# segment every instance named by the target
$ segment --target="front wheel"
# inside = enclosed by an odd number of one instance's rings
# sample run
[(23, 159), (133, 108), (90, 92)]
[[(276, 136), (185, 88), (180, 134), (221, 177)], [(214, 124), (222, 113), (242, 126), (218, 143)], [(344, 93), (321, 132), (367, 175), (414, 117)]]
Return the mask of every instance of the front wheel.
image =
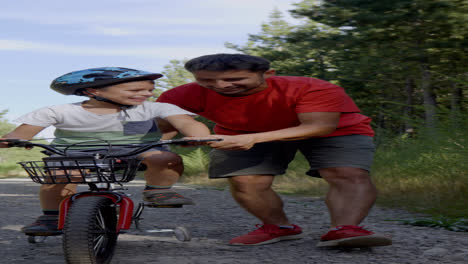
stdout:
[(66, 262), (70, 264), (80, 263), (81, 264), (93, 264), (110, 263), (115, 250), (118, 234), (116, 231), (117, 222), (116, 209), (111, 199), (100, 196), (90, 196), (80, 198), (74, 201), (66, 218), (64, 227), (63, 246)]

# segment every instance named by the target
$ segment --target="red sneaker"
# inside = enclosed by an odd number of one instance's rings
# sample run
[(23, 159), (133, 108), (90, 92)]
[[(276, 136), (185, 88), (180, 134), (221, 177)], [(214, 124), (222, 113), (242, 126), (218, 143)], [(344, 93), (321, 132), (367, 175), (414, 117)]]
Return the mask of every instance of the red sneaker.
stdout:
[(346, 225), (341, 225), (343, 226), (338, 226), (327, 233), (321, 237), (321, 241), (316, 245), (319, 247), (327, 247), (331, 246), (338, 247), (365, 247), (384, 246), (391, 245), (392, 241), (389, 237), (366, 230), (362, 226)]
[(287, 240), (298, 239), (302, 237), (302, 231), (300, 227), (296, 225), (291, 225), (295, 228), (282, 228), (276, 225), (268, 224), (262, 225), (255, 225), (258, 229), (251, 232), (245, 235), (240, 236), (233, 239), (229, 242), (232, 245), (261, 245), (273, 243), (278, 242), (282, 240)]

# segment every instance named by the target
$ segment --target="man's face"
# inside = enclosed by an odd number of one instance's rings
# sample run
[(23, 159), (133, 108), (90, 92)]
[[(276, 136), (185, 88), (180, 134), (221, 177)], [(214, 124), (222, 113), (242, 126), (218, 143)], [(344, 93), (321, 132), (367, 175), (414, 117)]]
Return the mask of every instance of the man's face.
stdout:
[(197, 83), (201, 86), (226, 96), (243, 96), (252, 94), (264, 90), (269, 86), (267, 84), (264, 79), (273, 75), (274, 75), (274, 70), (269, 70), (264, 73), (253, 72), (245, 70), (217, 71), (209, 71), (201, 70), (193, 73)]

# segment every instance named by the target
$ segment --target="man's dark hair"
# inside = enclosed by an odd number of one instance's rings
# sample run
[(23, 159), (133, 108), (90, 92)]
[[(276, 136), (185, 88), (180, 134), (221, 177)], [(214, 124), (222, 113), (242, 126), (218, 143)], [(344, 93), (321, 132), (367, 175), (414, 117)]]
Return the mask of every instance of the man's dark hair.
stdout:
[(262, 73), (268, 70), (270, 66), (270, 62), (267, 60), (260, 57), (242, 54), (226, 54), (222, 53), (220, 54), (215, 54), (202, 56), (192, 59), (185, 63), (185, 69), (193, 73), (194, 72), (202, 70), (211, 71), (217, 71), (240, 70), (247, 70), (253, 72), (260, 72)]

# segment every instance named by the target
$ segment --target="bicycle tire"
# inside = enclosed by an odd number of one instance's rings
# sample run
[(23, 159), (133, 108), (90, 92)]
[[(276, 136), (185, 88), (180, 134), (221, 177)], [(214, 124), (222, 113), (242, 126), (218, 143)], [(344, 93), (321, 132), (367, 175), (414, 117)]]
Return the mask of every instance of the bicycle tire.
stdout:
[(63, 247), (66, 263), (73, 264), (106, 264), (110, 262), (114, 254), (118, 235), (116, 231), (117, 221), (116, 210), (111, 199), (100, 196), (89, 196), (80, 198), (74, 201), (66, 218), (64, 228), (63, 243)]

